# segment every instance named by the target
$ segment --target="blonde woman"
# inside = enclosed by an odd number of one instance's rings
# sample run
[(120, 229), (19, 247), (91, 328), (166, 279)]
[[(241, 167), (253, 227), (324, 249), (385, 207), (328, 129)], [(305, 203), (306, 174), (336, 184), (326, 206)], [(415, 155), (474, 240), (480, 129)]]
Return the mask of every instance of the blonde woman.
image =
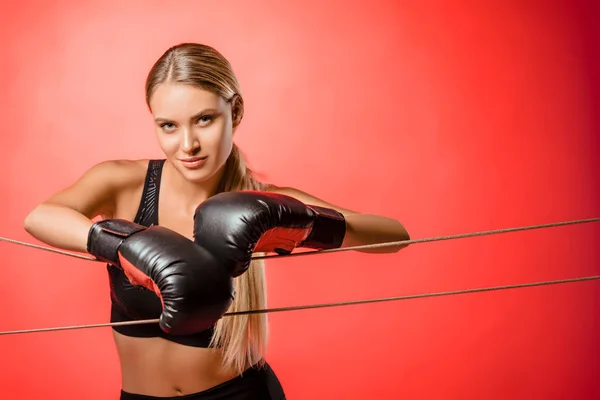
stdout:
[[(218, 262), (233, 265), (227, 255), (203, 259), (199, 269), (192, 264), (205, 255), (189, 245), (194, 239), (213, 253), (222, 250), (217, 242), (203, 243), (212, 225), (195, 221), (196, 211), (208, 200), (219, 203), (219, 194), (252, 190), (280, 201), (292, 199), (313, 208), (336, 212), (344, 227), (331, 246), (347, 246), (408, 239), (408, 233), (398, 221), (381, 216), (356, 213), (327, 203), (297, 189), (277, 187), (257, 181), (245, 164), (239, 150), (233, 142), (233, 136), (243, 117), (244, 104), (239, 85), (229, 62), (214, 48), (202, 44), (184, 43), (168, 49), (157, 61), (150, 71), (146, 82), (146, 101), (155, 123), (156, 136), (166, 158), (158, 160), (111, 160), (94, 165), (70, 186), (55, 194), (31, 211), (23, 225), (31, 235), (48, 244), (59, 248), (90, 253), (107, 262), (112, 301), (111, 322), (161, 317), (161, 324), (113, 327), (113, 335), (120, 361), (122, 380), (121, 400), (163, 399), (285, 399), (284, 390), (264, 357), (267, 340), (267, 316), (263, 314), (218, 318), (224, 311), (239, 311), (266, 307), (265, 273), (261, 262), (244, 259), (240, 269), (231, 272), (231, 284), (222, 276), (204, 276), (218, 270)], [(154, 270), (142, 275), (123, 266), (137, 263), (138, 269), (143, 257), (155, 259), (168, 256), (178, 258), (180, 275), (202, 288), (216, 293), (210, 307), (201, 307), (169, 322), (164, 321), (165, 292), (172, 289), (147, 280)], [(163, 229), (133, 235), (125, 250), (121, 249), (117, 257), (110, 240), (102, 236), (122, 229), (126, 234), (141, 231), (143, 226)], [(215, 239), (230, 234), (225, 223), (218, 232), (213, 232)], [(227, 209), (218, 208), (212, 218), (228, 218)], [(221, 283), (210, 288), (201, 286), (215, 278)], [(372, 250), (379, 252), (396, 252), (402, 247)], [(168, 326), (181, 328), (178, 334), (169, 331)], [(230, 289), (234, 299), (222, 297)], [(265, 251), (278, 249), (263, 245)], [(98, 217), (104, 225), (93, 222)]]

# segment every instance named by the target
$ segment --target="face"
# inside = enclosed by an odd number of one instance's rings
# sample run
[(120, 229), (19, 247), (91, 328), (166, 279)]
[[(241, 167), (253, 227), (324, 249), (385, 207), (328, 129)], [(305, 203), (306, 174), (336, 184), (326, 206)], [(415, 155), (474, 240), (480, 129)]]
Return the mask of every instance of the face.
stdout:
[(166, 83), (160, 85), (155, 91), (149, 103), (154, 118), (159, 144), (169, 162), (188, 180), (195, 182), (202, 182), (207, 181), (220, 171), (231, 151), (233, 133), (231, 107), (222, 97), (212, 92), (189, 85)]

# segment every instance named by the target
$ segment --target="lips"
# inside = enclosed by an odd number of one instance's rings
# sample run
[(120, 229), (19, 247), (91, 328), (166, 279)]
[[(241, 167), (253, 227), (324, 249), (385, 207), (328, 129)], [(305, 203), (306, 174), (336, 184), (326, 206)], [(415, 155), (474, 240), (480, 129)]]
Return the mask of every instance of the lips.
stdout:
[(189, 169), (193, 169), (198, 168), (203, 165), (208, 157), (204, 156), (205, 157), (192, 157), (181, 159), (180, 160), (183, 166)]

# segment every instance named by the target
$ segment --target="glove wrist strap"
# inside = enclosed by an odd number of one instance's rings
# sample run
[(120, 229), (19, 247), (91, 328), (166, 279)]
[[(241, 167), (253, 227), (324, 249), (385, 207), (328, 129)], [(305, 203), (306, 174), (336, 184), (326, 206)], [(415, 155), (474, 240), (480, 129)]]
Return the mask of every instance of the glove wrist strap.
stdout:
[(333, 209), (312, 205), (306, 206), (311, 209), (315, 214), (315, 220), (309, 236), (300, 244), (303, 247), (318, 249), (331, 249), (341, 247), (346, 233), (346, 222), (343, 214)]
[(110, 219), (97, 222), (93, 224), (88, 233), (87, 248), (88, 253), (94, 256), (99, 260), (105, 262), (118, 266), (120, 266), (118, 254), (118, 250), (122, 242), (131, 235), (146, 229), (146, 227), (124, 220), (114, 219)]

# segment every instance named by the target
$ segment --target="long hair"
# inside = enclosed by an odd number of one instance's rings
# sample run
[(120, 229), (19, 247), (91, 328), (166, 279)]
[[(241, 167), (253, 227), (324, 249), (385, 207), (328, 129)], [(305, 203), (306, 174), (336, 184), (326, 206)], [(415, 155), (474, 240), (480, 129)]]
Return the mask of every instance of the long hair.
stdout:
[[(165, 82), (172, 82), (192, 85), (216, 93), (232, 105), (233, 128), (240, 124), (244, 111), (244, 104), (239, 85), (230, 63), (215, 49), (206, 45), (191, 43), (183, 43), (167, 50), (155, 63), (148, 75), (146, 83), (146, 102), (149, 106), (151, 96), (159, 85)], [(262, 314), (232, 316), (220, 319), (216, 324), (210, 347), (221, 349), (225, 366), (234, 369), (240, 373), (250, 366), (262, 363), (268, 337), (267, 314)], [(234, 279), (235, 298), (228, 311), (233, 312), (253, 309), (266, 308), (266, 282), (263, 260), (254, 260), (247, 271)], [(232, 150), (224, 166), (223, 176), (215, 194), (226, 191), (247, 190), (262, 190), (266, 186), (254, 178), (252, 171), (248, 167), (239, 148), (234, 143)]]

